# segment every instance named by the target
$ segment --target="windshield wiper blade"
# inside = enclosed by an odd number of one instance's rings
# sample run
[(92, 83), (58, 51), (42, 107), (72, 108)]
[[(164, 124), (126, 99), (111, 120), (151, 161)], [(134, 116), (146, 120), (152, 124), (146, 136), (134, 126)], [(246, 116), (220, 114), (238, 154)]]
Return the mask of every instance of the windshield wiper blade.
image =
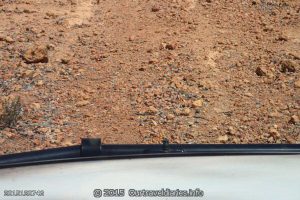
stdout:
[(283, 155), (300, 154), (300, 144), (169, 144), (168, 140), (164, 140), (162, 144), (124, 144), (120, 145), (114, 144), (101, 144), (101, 139), (85, 138), (80, 145), (35, 151), (0, 156), (0, 168), (7, 166), (16, 165), (24, 163), (39, 163), (47, 161), (53, 161), (57, 160), (61, 161), (66, 160), (77, 160), (81, 158), (99, 158), (97, 159), (106, 158), (126, 158), (130, 157), (168, 156), (214, 156), (237, 155)]

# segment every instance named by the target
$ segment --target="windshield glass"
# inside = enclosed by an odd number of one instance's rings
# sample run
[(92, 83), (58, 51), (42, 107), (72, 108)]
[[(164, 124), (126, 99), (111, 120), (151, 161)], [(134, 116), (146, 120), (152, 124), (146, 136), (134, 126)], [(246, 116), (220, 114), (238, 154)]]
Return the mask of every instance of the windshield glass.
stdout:
[(115, 144), (160, 143), (165, 137), (172, 143), (300, 143), (300, 121), (300, 1), (293, 0), (125, 0), (1, 0), (0, 8), (0, 155), (28, 151), (80, 144), (80, 138), (99, 137), (105, 144)]

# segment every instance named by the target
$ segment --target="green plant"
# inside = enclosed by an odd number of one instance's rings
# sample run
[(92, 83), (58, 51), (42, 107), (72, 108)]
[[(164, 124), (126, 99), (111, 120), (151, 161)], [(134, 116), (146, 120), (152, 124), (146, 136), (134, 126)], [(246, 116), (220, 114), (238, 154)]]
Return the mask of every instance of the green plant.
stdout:
[(14, 126), (21, 117), (23, 109), (20, 99), (20, 97), (18, 97), (11, 100), (7, 100), (3, 101), (2, 106), (2, 112), (0, 115), (0, 129), (4, 129), (5, 128)]

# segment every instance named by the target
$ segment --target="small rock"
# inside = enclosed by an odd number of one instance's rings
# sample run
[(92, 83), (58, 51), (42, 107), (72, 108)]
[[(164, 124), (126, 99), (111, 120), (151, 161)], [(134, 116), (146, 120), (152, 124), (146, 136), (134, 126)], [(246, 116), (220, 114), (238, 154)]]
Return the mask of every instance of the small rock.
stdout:
[(172, 50), (173, 50), (177, 47), (176, 46), (175, 44), (168, 43), (170, 44), (166, 44), (165, 47), (165, 49)]
[(173, 120), (175, 117), (175, 115), (173, 114), (169, 114), (165, 117), (169, 120)]
[(10, 44), (14, 43), (16, 41), (14, 39), (8, 36), (4, 38), (4, 41)]
[(296, 81), (295, 82), (294, 84), (295, 88), (300, 88), (300, 79)]
[(195, 108), (204, 106), (203, 105), (203, 101), (204, 100), (200, 99), (195, 101), (192, 103), (192, 106)]
[(288, 143), (291, 144), (296, 144), (297, 140), (290, 136), (286, 135), (285, 137)]
[(63, 145), (61, 146), (70, 146), (74, 145), (74, 143), (72, 139), (70, 138), (64, 138), (61, 144)]
[(249, 92), (246, 92), (244, 95), (248, 97), (253, 97), (253, 94)]
[(233, 143), (237, 144), (240, 143), (240, 139), (238, 138), (234, 138), (233, 141)]
[(55, 45), (53, 44), (48, 44), (47, 47), (48, 50), (54, 50), (55, 49)]
[(174, 112), (177, 116), (181, 114), (181, 113), (180, 109), (176, 108), (174, 111)]
[(21, 76), (23, 78), (32, 78), (34, 74), (34, 70), (27, 70), (23, 72)]
[(13, 88), (14, 91), (20, 91), (22, 89), (22, 85), (18, 84), (16, 85), (14, 85)]
[(269, 143), (274, 143), (274, 141), (275, 141), (273, 137), (269, 137), (268, 140)]
[(181, 115), (188, 116), (190, 115), (191, 111), (189, 108), (185, 108), (181, 113)]
[(158, 113), (158, 108), (157, 110), (154, 106), (150, 106), (147, 111), (147, 114), (154, 115)]
[(297, 67), (298, 66), (296, 62), (289, 60), (285, 60), (281, 62), (281, 67), (280, 71), (284, 73), (289, 72), (295, 72)]
[(51, 129), (47, 127), (40, 127), (42, 128), (38, 128), (37, 131), (40, 133), (45, 134), (51, 132)]
[(136, 36), (131, 35), (129, 38), (129, 41), (134, 41), (135, 37)]
[(23, 53), (23, 58), (26, 62), (27, 63), (47, 63), (48, 61), (48, 57), (47, 48), (39, 46), (34, 46), (36, 47), (32, 47), (25, 51), (24, 55)]
[(38, 80), (36, 83), (37, 86), (40, 86), (44, 85), (44, 81), (42, 80)]
[(231, 126), (229, 126), (227, 131), (228, 131), (229, 134), (233, 135), (237, 134), (236, 133), (235, 129)]
[(224, 143), (228, 141), (229, 139), (227, 135), (222, 135), (224, 136), (219, 136), (218, 139), (219, 142)]
[(300, 120), (298, 116), (297, 115), (293, 115), (290, 120), (289, 123), (296, 124), (300, 123)]
[(151, 9), (152, 12), (156, 12), (160, 11), (160, 7), (158, 5), (154, 5)]
[(159, 62), (159, 60), (155, 58), (151, 58), (153, 59), (150, 59), (148, 63), (150, 64), (154, 64)]
[(70, 61), (71, 60), (70, 57), (65, 57), (61, 58), (61, 63), (64, 64), (68, 64)]
[(76, 103), (77, 108), (78, 107), (82, 107), (87, 105), (91, 103), (90, 102), (85, 100), (81, 101), (80, 101)]
[(274, 31), (274, 27), (271, 25), (266, 25), (264, 29), (262, 30), (266, 32), (270, 32)]
[(0, 138), (0, 145), (4, 143), (6, 140), (2, 138)]
[(260, 0), (252, 0), (252, 5), (256, 5), (260, 3)]
[(201, 112), (202, 111), (198, 108), (196, 108), (195, 113), (194, 119), (195, 118), (201, 118), (202, 117)]
[(275, 139), (280, 138), (280, 133), (274, 128), (270, 128), (269, 130), (269, 134)]
[(276, 40), (281, 41), (288, 41), (288, 36), (284, 34), (280, 34), (276, 39)]
[(31, 106), (32, 109), (36, 111), (39, 110), (40, 110), (41, 106), (39, 103), (32, 103)]
[(276, 111), (277, 112), (270, 112), (268, 116), (271, 118), (276, 118), (281, 117), (281, 114), (280, 113)]
[(257, 67), (256, 70), (256, 74), (259, 76), (266, 76), (268, 72), (266, 68), (264, 67)]

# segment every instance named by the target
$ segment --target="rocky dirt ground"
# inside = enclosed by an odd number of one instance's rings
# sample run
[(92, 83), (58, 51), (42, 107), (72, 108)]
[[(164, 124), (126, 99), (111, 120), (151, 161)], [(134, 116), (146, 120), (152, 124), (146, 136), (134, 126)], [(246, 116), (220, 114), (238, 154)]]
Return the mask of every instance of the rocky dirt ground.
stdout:
[(168, 138), (173, 143), (300, 143), (300, 0), (121, 0), (0, 0), (0, 92), (3, 105), (0, 111), (4, 112), (5, 103), (20, 96), (22, 106), (17, 123), (6, 126), (2, 125), (0, 132), (0, 154), (79, 144), (81, 137), (101, 137), (104, 143), (160, 143), (163, 138)]

